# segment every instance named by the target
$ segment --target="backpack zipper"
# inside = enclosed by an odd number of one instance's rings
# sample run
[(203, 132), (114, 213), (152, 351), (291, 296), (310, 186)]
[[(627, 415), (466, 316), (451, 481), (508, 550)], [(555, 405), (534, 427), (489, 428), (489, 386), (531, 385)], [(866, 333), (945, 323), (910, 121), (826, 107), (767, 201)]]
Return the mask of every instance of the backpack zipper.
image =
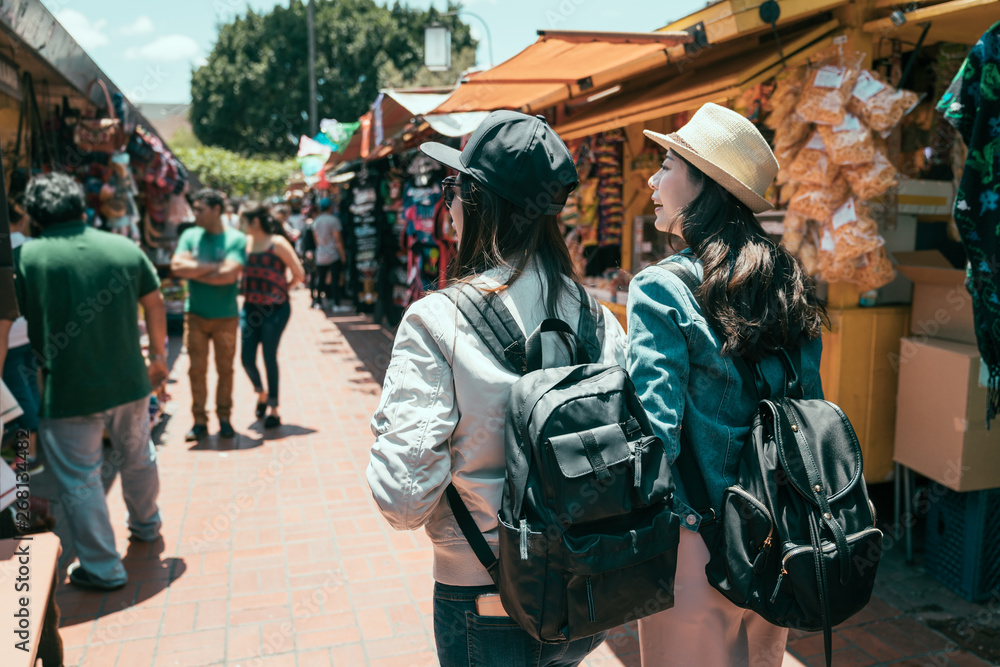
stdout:
[(519, 525), (520, 558), (522, 560), (528, 560), (528, 552), (529, 530), (527, 522), (525, 518), (521, 518)]
[(775, 530), (775, 526), (770, 512), (764, 504), (754, 497), (747, 491), (741, 487), (737, 486), (732, 486), (728, 488), (736, 493), (763, 511), (768, 520), (770, 525), (769, 532), (764, 541), (758, 549), (758, 554), (771, 546)]
[[(769, 602), (773, 604), (779, 592), (784, 576), (788, 575), (787, 568), (787, 563), (790, 558), (814, 550), (813, 545), (806, 545), (792, 548), (783, 556), (781, 564), (781, 570), (774, 590)], [(865, 536), (875, 532), (881, 533), (880, 530), (874, 527), (870, 527), (846, 537), (847, 544), (858, 541)], [(836, 542), (829, 542), (821, 546), (823, 553), (830, 553), (836, 550)]]
[(589, 575), (585, 577), (588, 605), (589, 619), (591, 623), (596, 622), (596, 608), (593, 594), (591, 577)]
[(639, 489), (641, 488), (641, 481), (642, 471), (641, 456), (643, 448), (641, 439), (633, 443), (629, 443), (629, 446), (632, 451), (634, 474), (634, 488)]

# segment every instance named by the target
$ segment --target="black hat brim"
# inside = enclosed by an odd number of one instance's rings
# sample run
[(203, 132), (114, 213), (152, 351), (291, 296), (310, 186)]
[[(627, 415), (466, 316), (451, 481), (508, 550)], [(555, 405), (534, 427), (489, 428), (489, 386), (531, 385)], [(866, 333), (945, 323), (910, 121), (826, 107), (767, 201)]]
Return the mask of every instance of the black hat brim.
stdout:
[(426, 155), (436, 161), (448, 167), (467, 175), (471, 175), (467, 168), (461, 162), (461, 152), (456, 149), (437, 142), (425, 142), (420, 145), (420, 150)]

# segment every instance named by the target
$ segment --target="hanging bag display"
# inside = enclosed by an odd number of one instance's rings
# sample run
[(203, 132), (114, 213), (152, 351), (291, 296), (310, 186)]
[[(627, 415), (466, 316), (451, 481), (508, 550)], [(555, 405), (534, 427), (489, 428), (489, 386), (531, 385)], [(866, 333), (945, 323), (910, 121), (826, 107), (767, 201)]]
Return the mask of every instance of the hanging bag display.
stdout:
[(88, 87), (86, 96), (89, 101), (94, 84), (98, 84), (104, 93), (107, 112), (111, 117), (107, 118), (85, 119), (79, 120), (74, 131), (74, 142), (81, 151), (111, 153), (120, 149), (124, 145), (125, 137), (121, 120), (116, 117), (110, 94), (106, 85), (101, 79), (95, 78)]

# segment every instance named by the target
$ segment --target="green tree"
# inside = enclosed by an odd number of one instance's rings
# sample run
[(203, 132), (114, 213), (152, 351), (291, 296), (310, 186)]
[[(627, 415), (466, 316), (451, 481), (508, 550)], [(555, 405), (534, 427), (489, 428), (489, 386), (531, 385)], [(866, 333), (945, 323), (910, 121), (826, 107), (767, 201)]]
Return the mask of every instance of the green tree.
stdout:
[[(258, 154), (280, 157), (294, 154), (298, 136), (308, 132), (308, 78), (306, 6), (304, 0), (291, 0), (288, 6), (279, 5), (268, 13), (249, 12), (219, 27), (218, 39), (205, 65), (193, 70), (190, 115), (195, 136), (205, 145), (218, 146), (247, 155)], [(474, 61), (476, 47), (468, 28), (457, 16), (440, 17), (437, 10), (419, 11), (396, 3), (390, 8), (378, 6), (374, 0), (315, 0), (315, 16), (317, 96), (320, 117), (353, 121), (367, 110), (382, 87), (413, 85), (454, 85), (464, 68)], [(452, 71), (434, 74), (423, 68), (423, 28), (436, 20), (452, 29)]]
[(187, 148), (175, 148), (174, 152), (189, 171), (193, 173), (204, 186), (219, 189), (233, 196), (248, 196), (260, 198), (283, 193), (287, 179), (299, 168), (294, 157), (280, 161), (274, 160), (248, 158), (237, 153), (220, 148), (200, 146)]

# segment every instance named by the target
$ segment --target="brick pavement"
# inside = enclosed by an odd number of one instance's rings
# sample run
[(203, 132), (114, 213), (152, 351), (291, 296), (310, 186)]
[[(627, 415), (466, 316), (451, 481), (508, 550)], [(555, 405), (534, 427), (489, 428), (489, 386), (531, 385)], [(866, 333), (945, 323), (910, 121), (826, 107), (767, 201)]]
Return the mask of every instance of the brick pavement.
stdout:
[[(172, 370), (171, 415), (159, 446), (164, 541), (151, 546), (126, 542), (125, 509), (116, 483), (111, 488), (108, 503), (131, 581), (123, 590), (108, 594), (85, 592), (63, 583), (58, 592), (67, 665), (110, 667), (203, 665), (278, 666), (333, 665), (422, 666), (435, 664), (431, 616), (431, 551), (424, 533), (396, 533), (380, 518), (363, 478), (372, 439), (367, 424), (376, 405), (390, 346), (389, 334), (360, 316), (329, 317), (309, 308), (305, 291), (293, 293), (293, 314), (280, 351), (283, 428), (267, 435), (253, 416), (255, 397), (242, 369), (237, 368), (235, 426), (240, 438), (230, 444), (213, 436), (200, 444), (184, 443), (183, 436), (191, 424), (186, 355), (182, 353)], [(837, 665), (901, 664), (986, 665), (968, 654), (945, 655), (947, 641), (878, 599), (836, 634)], [(639, 664), (634, 624), (618, 631), (585, 664), (589, 667)], [(795, 634), (785, 665), (821, 664), (822, 637)]]

